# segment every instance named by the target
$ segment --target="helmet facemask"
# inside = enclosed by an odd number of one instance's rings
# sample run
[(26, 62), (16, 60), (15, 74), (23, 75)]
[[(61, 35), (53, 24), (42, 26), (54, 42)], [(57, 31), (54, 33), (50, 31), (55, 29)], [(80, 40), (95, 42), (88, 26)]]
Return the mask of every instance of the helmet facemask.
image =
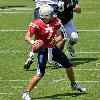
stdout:
[(40, 16), (42, 18), (49, 19), (53, 16), (54, 12), (54, 9), (49, 5), (45, 4), (41, 6), (39, 10)]

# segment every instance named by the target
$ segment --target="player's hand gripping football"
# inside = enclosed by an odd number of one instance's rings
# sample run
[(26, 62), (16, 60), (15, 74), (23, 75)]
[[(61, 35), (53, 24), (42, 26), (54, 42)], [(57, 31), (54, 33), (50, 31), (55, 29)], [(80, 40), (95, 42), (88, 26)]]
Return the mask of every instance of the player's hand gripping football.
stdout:
[(57, 35), (55, 35), (55, 36), (52, 40), (51, 44), (54, 46), (57, 44)]
[(33, 42), (32, 49), (33, 52), (38, 52), (43, 46), (44, 42), (41, 40), (36, 40)]

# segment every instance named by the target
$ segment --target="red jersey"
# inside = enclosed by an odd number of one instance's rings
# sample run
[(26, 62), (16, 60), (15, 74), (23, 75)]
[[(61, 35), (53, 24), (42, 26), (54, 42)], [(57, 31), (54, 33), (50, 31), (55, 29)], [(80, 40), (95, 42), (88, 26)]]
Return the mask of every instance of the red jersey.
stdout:
[(48, 24), (44, 23), (41, 19), (32, 20), (32, 22), (30, 23), (28, 31), (32, 34), (35, 34), (36, 39), (41, 39), (44, 43), (44, 47), (47, 48), (52, 48), (53, 46), (51, 43), (53, 38), (54, 38), (58, 29), (60, 29), (61, 25), (61, 20), (57, 18), (55, 18), (55, 20), (54, 18), (52, 22), (51, 20)]

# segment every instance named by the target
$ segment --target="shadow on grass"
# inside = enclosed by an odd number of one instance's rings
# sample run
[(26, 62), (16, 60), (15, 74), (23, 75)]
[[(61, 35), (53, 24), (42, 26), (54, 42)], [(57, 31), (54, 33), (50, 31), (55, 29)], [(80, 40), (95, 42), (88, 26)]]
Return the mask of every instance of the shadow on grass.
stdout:
[(34, 68), (36, 69), (25, 69), (25, 71), (36, 71), (38, 69)]
[(0, 7), (0, 9), (5, 9), (14, 8), (19, 7), (17, 8), (22, 7), (27, 7), (23, 5), (18, 5), (20, 6), (4, 6)]
[(70, 59), (70, 60), (75, 68), (76, 65), (88, 63), (94, 61), (98, 60), (98, 58), (74, 58)]
[[(37, 69), (37, 65), (35, 66), (31, 65), (30, 67), (32, 68), (27, 69), (23, 69), (26, 71), (36, 71)], [(46, 69), (49, 68), (53, 67), (50, 65), (51, 66), (46, 66)], [(34, 63), (34, 62), (33, 61), (33, 63)]]
[[(73, 58), (69, 59), (71, 62), (74, 68), (75, 67), (78, 65), (87, 63), (98, 60), (100, 58)], [(51, 65), (47, 67), (51, 67), (53, 69), (57, 69), (62, 68), (64, 67), (56, 67), (52, 65)]]
[(78, 96), (88, 94), (86, 93), (65, 93), (61, 94), (56, 94), (54, 95), (41, 97), (33, 98), (31, 98), (35, 100), (40, 99), (44, 99), (42, 100), (47, 99), (63, 99), (63, 97), (69, 97), (67, 96), (73, 97), (77, 97)]

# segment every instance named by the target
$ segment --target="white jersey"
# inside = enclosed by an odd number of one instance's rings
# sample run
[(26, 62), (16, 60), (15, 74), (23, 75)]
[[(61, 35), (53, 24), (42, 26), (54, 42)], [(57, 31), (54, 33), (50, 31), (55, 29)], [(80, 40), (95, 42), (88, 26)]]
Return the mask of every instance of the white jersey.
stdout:
[(44, 4), (58, 4), (58, 0), (35, 0), (36, 5), (36, 9), (37, 8)]

